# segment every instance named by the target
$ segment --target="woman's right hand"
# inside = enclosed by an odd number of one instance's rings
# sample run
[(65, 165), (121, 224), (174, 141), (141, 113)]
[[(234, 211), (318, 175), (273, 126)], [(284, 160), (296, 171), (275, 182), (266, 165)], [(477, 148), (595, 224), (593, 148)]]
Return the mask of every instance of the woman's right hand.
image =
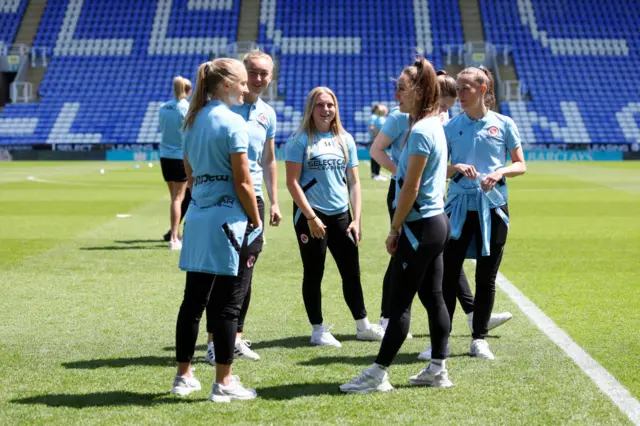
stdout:
[(478, 175), (478, 173), (474, 166), (460, 163), (454, 166), (456, 170), (464, 176), (470, 179), (475, 179)]
[(255, 229), (262, 228), (263, 224), (261, 219), (259, 218), (258, 217), (257, 222), (253, 223), (252, 224), (253, 228)]
[(308, 219), (308, 224), (310, 231), (310, 233), (313, 238), (317, 238), (321, 239), (324, 238), (326, 231), (326, 227), (320, 219), (316, 216), (312, 219)]

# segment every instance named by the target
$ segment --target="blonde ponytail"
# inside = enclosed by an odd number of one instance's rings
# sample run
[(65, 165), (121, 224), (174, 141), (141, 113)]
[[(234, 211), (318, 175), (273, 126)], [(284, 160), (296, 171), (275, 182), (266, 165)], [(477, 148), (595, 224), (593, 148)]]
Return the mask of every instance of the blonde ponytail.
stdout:
[(213, 61), (203, 63), (198, 67), (196, 85), (183, 126), (183, 130), (185, 130), (193, 125), (197, 115), (206, 104), (209, 96), (213, 96), (217, 93), (219, 85), (225, 80), (232, 82), (237, 82), (242, 74), (246, 72), (243, 64), (239, 60), (228, 58), (220, 58)]

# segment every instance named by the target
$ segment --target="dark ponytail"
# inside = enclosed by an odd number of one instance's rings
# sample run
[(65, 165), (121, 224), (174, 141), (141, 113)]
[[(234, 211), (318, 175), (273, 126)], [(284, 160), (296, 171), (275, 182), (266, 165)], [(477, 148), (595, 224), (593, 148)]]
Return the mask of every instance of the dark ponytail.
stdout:
[[(410, 89), (415, 91), (421, 97), (418, 110), (417, 121), (438, 111), (439, 110), (440, 88), (437, 75), (431, 62), (422, 56), (418, 56), (412, 65), (408, 66), (403, 71), (409, 78), (412, 84)], [(409, 130), (414, 125), (413, 119), (410, 115), (409, 122)], [(404, 146), (409, 133), (408, 131), (402, 146)]]
[(457, 97), (456, 82), (454, 78), (448, 75), (448, 73), (444, 70), (438, 70), (436, 73), (438, 77), (438, 81), (440, 89), (440, 93), (441, 97), (450, 97), (455, 98)]
[(484, 97), (484, 102), (485, 106), (489, 109), (494, 109), (496, 105), (496, 100), (494, 83), (494, 79), (492, 74), (488, 68), (484, 66), (480, 66), (478, 69), (486, 76), (487, 80), (486, 84), (487, 86), (487, 91)]

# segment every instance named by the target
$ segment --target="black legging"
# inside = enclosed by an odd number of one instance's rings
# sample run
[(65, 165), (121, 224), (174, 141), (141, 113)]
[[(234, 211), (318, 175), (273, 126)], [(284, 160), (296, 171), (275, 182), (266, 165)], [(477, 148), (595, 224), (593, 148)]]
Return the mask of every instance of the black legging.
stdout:
[(186, 214), (188, 208), (192, 197), (191, 196), (191, 191), (188, 186), (187, 186), (183, 200), (181, 204), (181, 211), (180, 222), (181, 222)]
[[(326, 233), (323, 239), (311, 238), (308, 223), (303, 215), (294, 223), (303, 265), (303, 298), (309, 320), (312, 325), (323, 324), (321, 292), (321, 283), (323, 278), (327, 247), (333, 256), (342, 279), (343, 296), (355, 320), (367, 317), (360, 277), (359, 256), (358, 248), (345, 233), (352, 219), (348, 211), (340, 214), (329, 216), (315, 210), (314, 212), (326, 227)], [(294, 204), (294, 220), (298, 209)]]
[(215, 353), (216, 362), (220, 364), (231, 364), (233, 360), (238, 318), (247, 289), (243, 286), (244, 281), (234, 276), (216, 275), (197, 272), (187, 272), (184, 296), (178, 316), (176, 330), (176, 359), (178, 363), (191, 362), (195, 349), (200, 321), (203, 312), (207, 307), (207, 320), (208, 326), (214, 335)]
[[(464, 312), (467, 314), (474, 312), (474, 297), (471, 291), (464, 269), (461, 269), (456, 295)], [(391, 257), (383, 279), (383, 285), (381, 305), (381, 318), (389, 318), (390, 314), (391, 273), (393, 261)], [(395, 198), (396, 180), (391, 178), (387, 196), (387, 207), (391, 222), (395, 211), (393, 204)]]
[(390, 312), (389, 322), (376, 360), (377, 364), (388, 367), (393, 361), (408, 334), (411, 316), (411, 305), (416, 292), (428, 314), (433, 359), (445, 359), (450, 329), (450, 319), (444, 301), (442, 292), (443, 264), (443, 250), (449, 237), (450, 229), (448, 217), (444, 213), (436, 216), (407, 223), (409, 229), (415, 238), (416, 249), (413, 245), (407, 232), (402, 232), (398, 244), (397, 251), (393, 257)]
[[(474, 303), (473, 331), (472, 335), (474, 339), (484, 339), (488, 332), (488, 325), (495, 299), (495, 282), (506, 242), (508, 227), (493, 209), (491, 215), (490, 256), (482, 256), (482, 239), (477, 211), (468, 211), (459, 240), (451, 239), (444, 250), (444, 263), (445, 267), (443, 288), (445, 300), (450, 318), (452, 318), (455, 310), (456, 300), (461, 273), (467, 250), (473, 235), (475, 235), (477, 257), (475, 278), (476, 284), (476, 291)], [(508, 208), (506, 205), (501, 207), (504, 213), (508, 215)]]

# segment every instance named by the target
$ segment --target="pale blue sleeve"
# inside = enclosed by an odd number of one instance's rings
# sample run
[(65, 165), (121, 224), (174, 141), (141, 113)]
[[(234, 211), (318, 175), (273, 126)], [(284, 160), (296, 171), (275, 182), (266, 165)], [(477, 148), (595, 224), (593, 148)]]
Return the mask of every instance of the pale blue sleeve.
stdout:
[(285, 161), (289, 162), (293, 162), (302, 164), (304, 161), (304, 157), (306, 146), (297, 138), (292, 138), (287, 141), (285, 149)]
[(248, 151), (249, 139), (246, 124), (242, 118), (238, 116), (238, 120), (234, 120), (230, 123), (228, 140), (229, 144), (229, 153), (240, 153)]
[(358, 156), (356, 145), (351, 135), (347, 135), (346, 139), (348, 154), (349, 152), (349, 160), (347, 164), (347, 168), (350, 168), (355, 167), (359, 165)]
[(187, 114), (189, 106), (188, 102), (186, 105), (180, 104), (178, 104), (178, 108), (176, 109), (178, 110), (180, 115), (181, 115), (182, 120), (184, 120)]
[(386, 117), (383, 117), (381, 116), (377, 118), (374, 124), (375, 129), (376, 131), (380, 131), (386, 121)]
[(267, 130), (266, 139), (268, 140), (275, 137), (276, 133), (277, 121), (276, 113), (273, 109), (269, 109), (269, 126)]
[(392, 140), (395, 140), (399, 136), (406, 130), (401, 124), (398, 119), (398, 117), (394, 114), (390, 114), (385, 120), (381, 127), (381, 133), (388, 137)]
[(184, 156), (188, 156), (188, 149), (189, 145), (187, 142), (189, 136), (190, 130), (189, 131), (188, 129), (184, 131), (182, 135), (182, 147)]
[(505, 142), (508, 149), (510, 151), (517, 148), (521, 146), (521, 140), (518, 128), (512, 119), (507, 119), (505, 127)]
[(448, 157), (450, 160), (451, 154), (451, 142), (450, 132), (453, 127), (451, 124), (452, 120), (448, 121), (443, 127), (444, 132), (446, 140), (447, 149)]
[(407, 147), (409, 155), (419, 155), (427, 157), (430, 155), (433, 150), (434, 144), (432, 138), (431, 138), (424, 134), (416, 132), (411, 132), (407, 140)]

